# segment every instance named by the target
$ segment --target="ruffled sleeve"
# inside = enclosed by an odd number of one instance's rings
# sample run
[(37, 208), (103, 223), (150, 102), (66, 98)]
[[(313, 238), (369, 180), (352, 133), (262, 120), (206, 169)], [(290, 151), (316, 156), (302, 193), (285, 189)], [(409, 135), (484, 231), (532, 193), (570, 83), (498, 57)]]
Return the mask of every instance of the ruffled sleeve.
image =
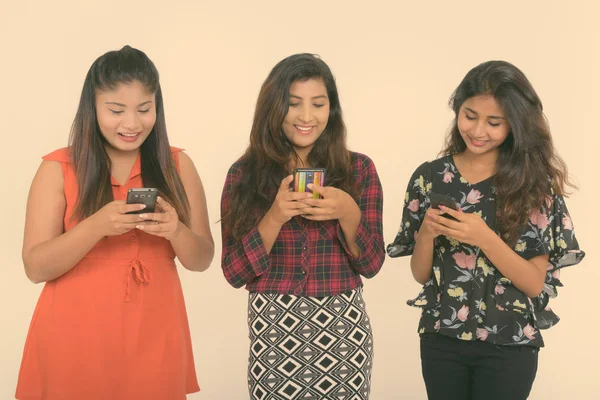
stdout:
[(410, 179), (404, 200), (402, 221), (398, 232), (393, 242), (387, 246), (387, 252), (390, 257), (398, 257), (412, 255), (416, 243), (415, 236), (418, 231), (425, 216), (425, 212), (429, 206), (429, 198), (428, 194), (432, 187), (431, 179), (430, 166), (427, 161), (417, 168)]
[(560, 269), (577, 264), (585, 257), (585, 252), (580, 249), (575, 233), (574, 227), (563, 197), (559, 195), (554, 195), (548, 199), (546, 206), (530, 215), (527, 226), (516, 245), (515, 249), (523, 258), (528, 259), (541, 255), (548, 255), (549, 257), (544, 290), (539, 296), (533, 299), (534, 313), (540, 329), (546, 329), (558, 322), (559, 318), (548, 307), (549, 299), (558, 296), (557, 288), (564, 286), (560, 280)]

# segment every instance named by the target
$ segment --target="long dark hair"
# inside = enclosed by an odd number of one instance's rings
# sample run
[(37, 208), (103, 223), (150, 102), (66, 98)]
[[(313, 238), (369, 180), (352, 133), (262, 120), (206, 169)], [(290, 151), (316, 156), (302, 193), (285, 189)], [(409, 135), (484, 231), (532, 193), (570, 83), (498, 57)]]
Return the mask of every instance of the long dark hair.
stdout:
[(70, 156), (76, 173), (79, 193), (73, 217), (80, 220), (92, 215), (105, 205), (113, 200), (112, 188), (110, 176), (111, 161), (105, 148), (105, 140), (100, 131), (96, 113), (96, 95), (98, 91), (115, 90), (118, 85), (139, 82), (150, 93), (154, 93), (156, 102), (156, 122), (151, 132), (140, 148), (142, 178), (144, 186), (157, 188), (161, 196), (175, 208), (181, 220), (185, 223), (189, 223), (189, 206), (185, 191), (174, 162), (167, 135), (162, 94), (158, 72), (155, 66), (145, 53), (128, 45), (117, 51), (111, 51), (98, 58), (92, 65), (86, 75), (77, 112), (72, 127), (69, 141), (70, 145)]
[(326, 87), (330, 105), (330, 111), (327, 126), (310, 151), (307, 161), (310, 166), (326, 168), (326, 185), (339, 188), (356, 197), (358, 189), (354, 187), (350, 152), (346, 145), (346, 131), (335, 80), (331, 71), (325, 62), (315, 55), (304, 53), (290, 56), (279, 62), (271, 71), (261, 88), (257, 102), (250, 137), (250, 144), (240, 160), (240, 167), (243, 173), (239, 183), (231, 188), (231, 208), (223, 217), (223, 223), (234, 238), (238, 239), (255, 225), (271, 206), (283, 178), (291, 173), (290, 162), (298, 158), (292, 143), (283, 133), (282, 125), (289, 108), (289, 90), (293, 83), (313, 79), (321, 79)]
[(503, 239), (508, 243), (514, 245), (531, 212), (542, 207), (551, 194), (566, 195), (565, 186), (576, 187), (569, 180), (566, 164), (556, 153), (541, 101), (531, 84), (522, 71), (510, 63), (503, 61), (489, 61), (481, 64), (469, 71), (452, 95), (449, 104), (455, 114), (453, 126), (448, 135), (445, 148), (442, 153), (446, 155), (461, 153), (466, 149), (466, 145), (459, 132), (458, 121), (461, 106), (467, 99), (480, 95), (491, 95), (503, 109), (511, 132), (500, 146), (496, 172), (492, 180), (497, 191), (498, 217), (498, 228)]

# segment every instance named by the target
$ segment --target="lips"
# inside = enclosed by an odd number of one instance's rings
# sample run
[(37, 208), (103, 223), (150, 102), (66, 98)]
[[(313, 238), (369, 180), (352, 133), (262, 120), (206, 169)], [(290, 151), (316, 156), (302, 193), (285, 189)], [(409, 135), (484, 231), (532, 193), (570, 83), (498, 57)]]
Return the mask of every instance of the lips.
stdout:
[(471, 144), (477, 147), (482, 147), (486, 145), (489, 141), (490, 140), (480, 140), (473, 138), (470, 135), (469, 138), (471, 142)]
[(118, 133), (119, 138), (124, 141), (127, 142), (134, 142), (140, 137), (141, 133), (142, 132), (138, 132), (136, 133)]
[(306, 135), (310, 134), (315, 130), (316, 126), (314, 125), (307, 126), (305, 125), (294, 125), (295, 130), (298, 134), (302, 135)]

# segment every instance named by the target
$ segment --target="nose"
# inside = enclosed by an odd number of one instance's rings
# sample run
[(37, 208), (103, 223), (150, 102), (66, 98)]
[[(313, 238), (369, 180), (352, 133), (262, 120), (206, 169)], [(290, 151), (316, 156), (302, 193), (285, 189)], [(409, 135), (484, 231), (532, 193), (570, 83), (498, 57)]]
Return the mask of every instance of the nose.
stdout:
[(123, 122), (123, 127), (128, 130), (131, 131), (136, 131), (139, 125), (139, 121), (138, 116), (136, 112), (132, 113), (127, 113)]
[(300, 114), (299, 118), (301, 122), (306, 123), (310, 122), (312, 119), (312, 114), (311, 107), (303, 107), (302, 111)]
[(487, 122), (482, 119), (480, 119), (477, 123), (474, 129), (475, 137), (480, 138), (486, 135), (486, 126)]

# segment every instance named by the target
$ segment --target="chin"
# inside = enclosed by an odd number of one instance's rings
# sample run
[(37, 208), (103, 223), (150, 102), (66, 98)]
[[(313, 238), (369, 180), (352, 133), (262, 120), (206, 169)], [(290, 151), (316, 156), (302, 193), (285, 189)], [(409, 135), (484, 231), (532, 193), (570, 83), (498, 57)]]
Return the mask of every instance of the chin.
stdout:
[(117, 143), (111, 142), (109, 142), (110, 146), (115, 149), (121, 151), (127, 152), (132, 151), (134, 151), (140, 148), (143, 142), (127, 143), (119, 143), (117, 140)]

